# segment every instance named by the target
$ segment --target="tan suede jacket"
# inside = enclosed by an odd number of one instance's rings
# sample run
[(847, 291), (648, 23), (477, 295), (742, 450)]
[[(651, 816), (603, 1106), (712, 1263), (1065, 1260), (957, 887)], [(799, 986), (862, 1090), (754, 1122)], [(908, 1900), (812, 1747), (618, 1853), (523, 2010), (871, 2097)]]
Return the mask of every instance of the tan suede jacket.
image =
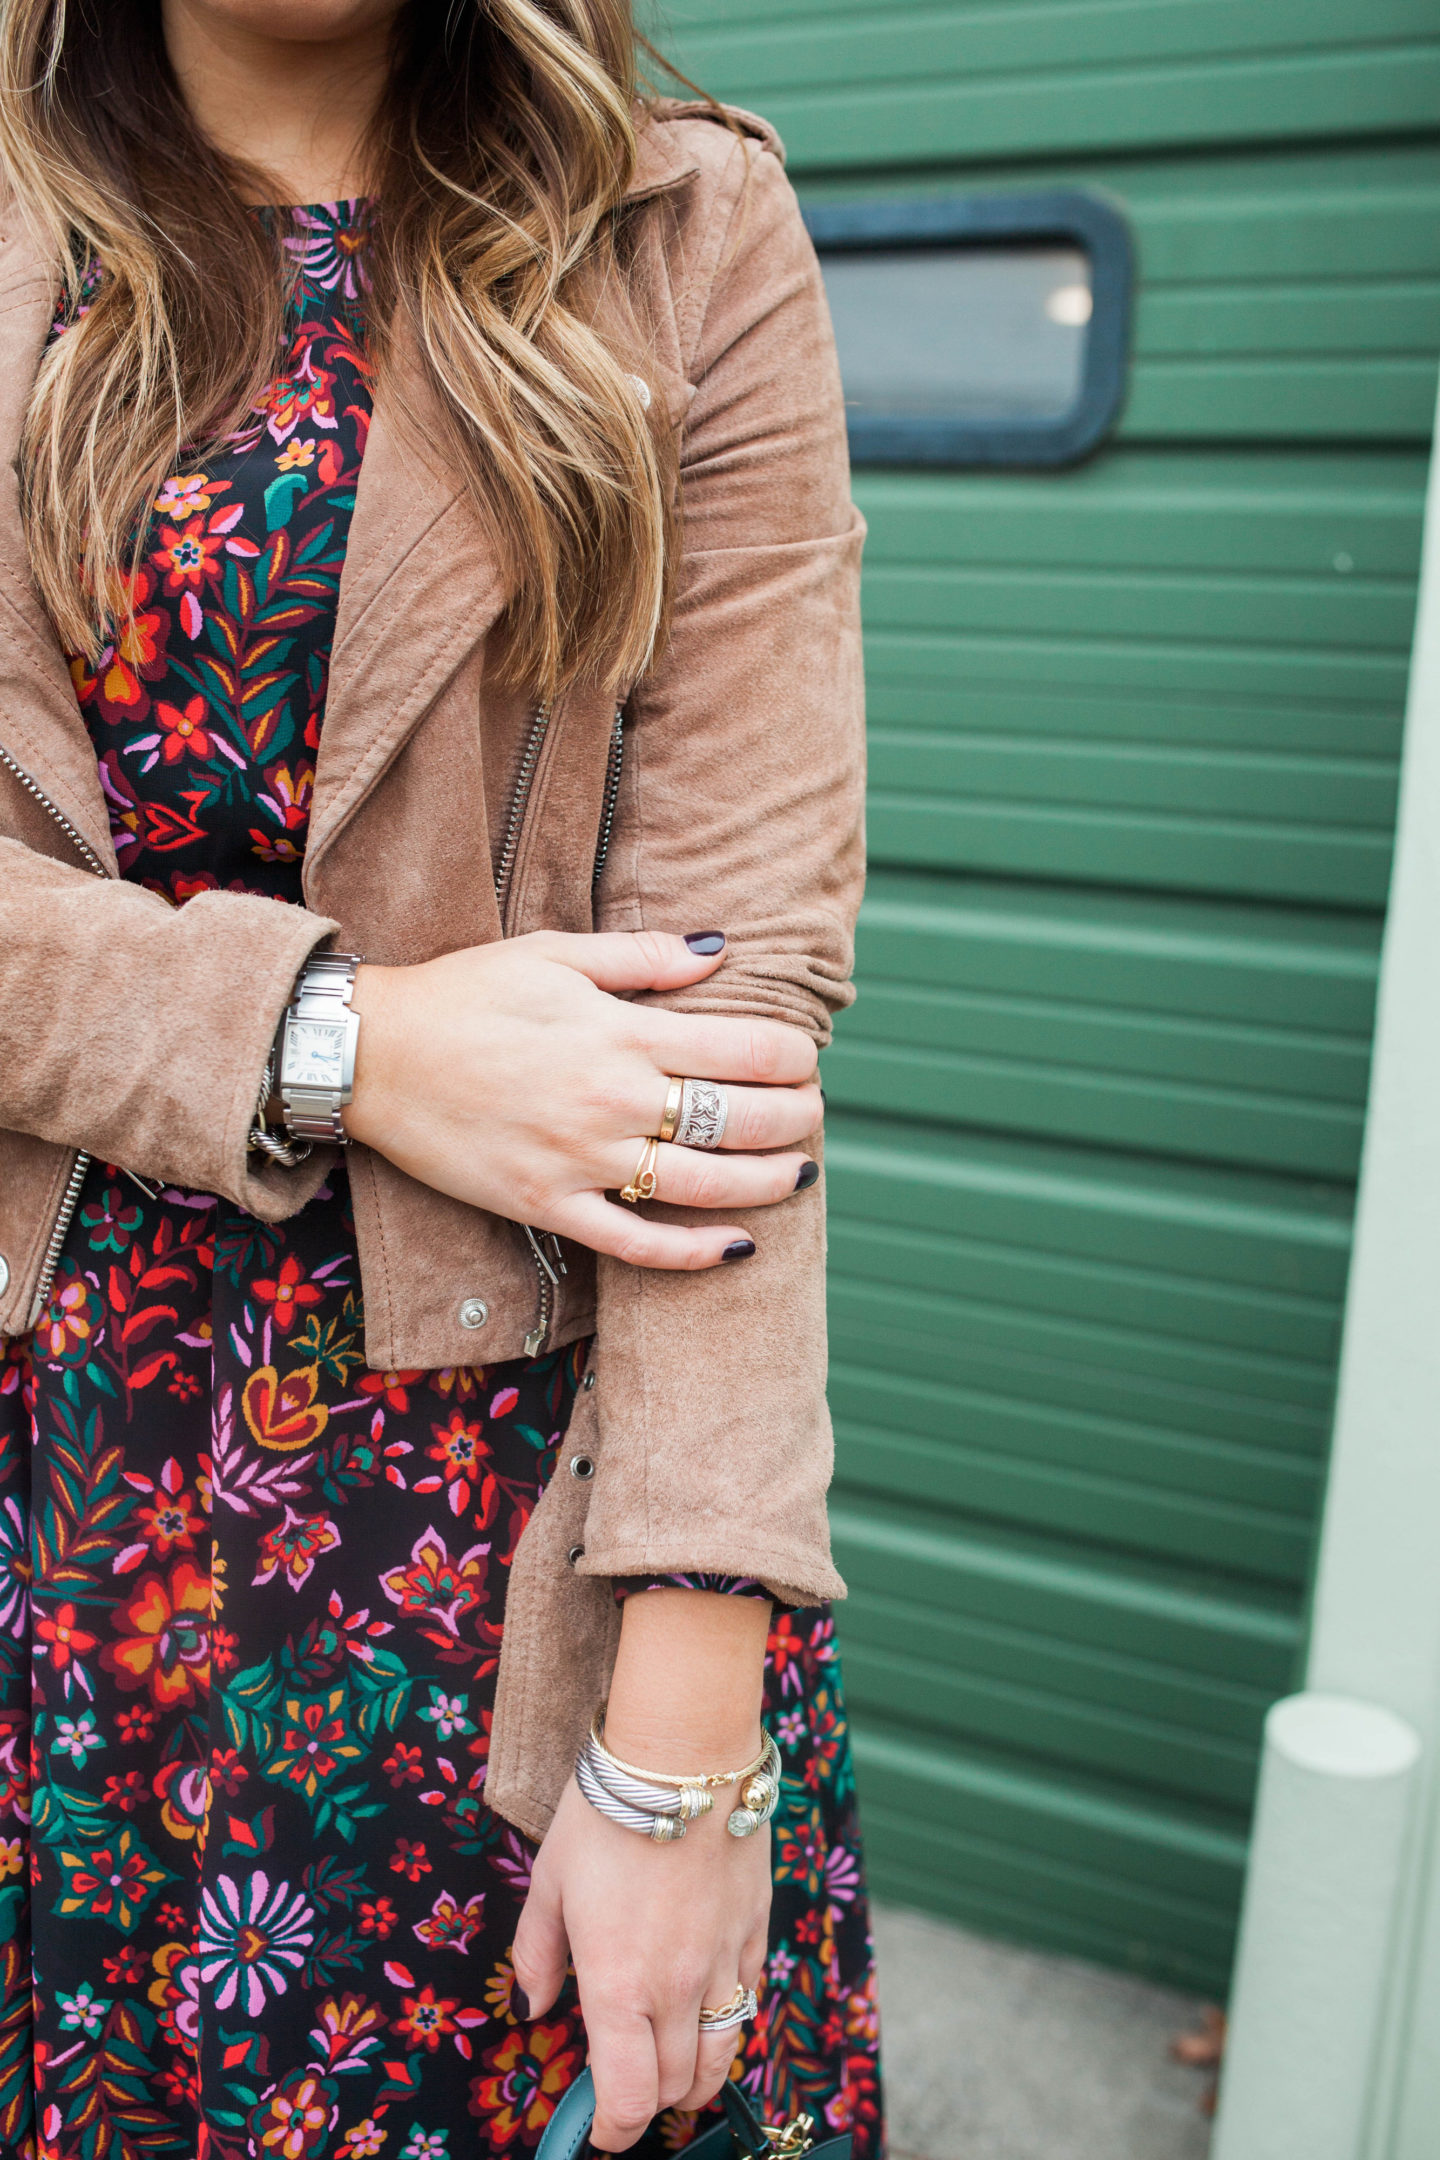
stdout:
[[(89, 1154), (282, 1220), (305, 1205), (333, 1156), (287, 1172), (246, 1152), (259, 1073), (301, 963), (322, 939), (394, 965), (531, 929), (725, 929), (729, 953), (714, 979), (666, 1000), (683, 1009), (777, 1018), (824, 1040), (846, 989), (862, 870), (862, 732), (857, 590), (862, 525), (849, 500), (841, 393), (819, 273), (769, 129), (742, 114), (742, 140), (697, 107), (666, 104), (645, 124), (632, 197), (640, 314), (653, 328), (652, 388), (681, 434), (684, 551), (674, 635), (661, 666), (629, 699), (626, 754), (604, 877), (595, 885), (614, 701), (571, 694), (555, 708), (527, 789), (516, 795), (534, 704), (498, 683), (491, 632), (507, 598), (492, 552), (453, 479), (424, 459), (426, 393), (417, 371), (399, 366), (378, 395), (344, 569), (300, 907), (231, 893), (200, 894), (181, 909), (118, 877), (94, 755), (57, 642), (27, 571), (14, 464), (24, 411), (55, 300), (55, 282), (12, 205), (0, 221), (0, 1127), (0, 1331), (32, 1329)], [(559, 1467), (521, 1542), (511, 1577), (488, 1785), (492, 1805), (534, 1837), (545, 1831), (591, 1709), (605, 1691), (618, 1629), (609, 1576), (692, 1569), (751, 1575), (801, 1600), (843, 1593), (828, 1553), (822, 1189), (753, 1215), (754, 1259), (701, 1275), (646, 1272), (571, 1247), (557, 1293), (545, 1285), (520, 1227), (437, 1194), (358, 1145), (349, 1154), (371, 1366), (429, 1368), (498, 1360), (597, 1331), (597, 1347)], [(495, 868), (513, 819), (519, 834), (501, 910)], [(595, 1458), (593, 1480), (564, 1474), (578, 1452)]]

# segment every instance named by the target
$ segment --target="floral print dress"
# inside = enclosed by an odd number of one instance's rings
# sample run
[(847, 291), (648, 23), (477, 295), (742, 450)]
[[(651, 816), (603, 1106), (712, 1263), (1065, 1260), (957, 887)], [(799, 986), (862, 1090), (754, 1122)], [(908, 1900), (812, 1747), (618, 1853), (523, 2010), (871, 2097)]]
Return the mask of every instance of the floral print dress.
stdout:
[[(0, 1360), (0, 2159), (432, 2160), (532, 2151), (586, 2051), (574, 1986), (533, 2023), (517, 2013), (510, 1954), (534, 1848), (484, 1802), (486, 1756), (509, 1561), (553, 1465), (588, 1354), (583, 1342), (530, 1361), (429, 1372), (367, 1369), (355, 1241), (343, 1171), (291, 1222), (270, 1227), (214, 1195), (144, 1188), (100, 1163), (91, 1168), (39, 1327)], [(337, 596), (371, 403), (363, 336), (367, 208), (354, 202), (291, 213), (295, 283), (284, 366), (242, 432), (160, 489), (128, 632), (74, 679), (98, 761), (122, 872), (178, 903), (217, 886), (297, 902)], [(765, 1712), (788, 1766), (773, 1836), (776, 1896), (764, 2008), (741, 2042), (743, 2075), (776, 2119), (805, 2108), (869, 2159), (879, 2142), (874, 1995), (845, 1718), (828, 1609), (778, 1614), (769, 1643)], [(647, 2137), (654, 2154), (685, 2145), (695, 2121), (672, 2111)]]

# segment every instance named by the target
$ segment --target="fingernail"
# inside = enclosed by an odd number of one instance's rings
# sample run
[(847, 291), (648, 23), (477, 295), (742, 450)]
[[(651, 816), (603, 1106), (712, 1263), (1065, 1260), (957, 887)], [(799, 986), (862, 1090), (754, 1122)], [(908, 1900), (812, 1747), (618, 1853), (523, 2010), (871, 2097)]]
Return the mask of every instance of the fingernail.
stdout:
[(716, 955), (724, 949), (726, 942), (725, 933), (718, 931), (701, 932), (685, 934), (684, 941), (692, 953), (698, 956), (708, 957)]
[(802, 1166), (797, 1177), (794, 1190), (798, 1192), (808, 1189), (818, 1180), (820, 1173), (819, 1164), (812, 1160), (807, 1160)]
[(524, 1990), (515, 1984), (512, 1988), (512, 2004), (516, 2011), (517, 2015), (522, 2022), (530, 2022), (529, 1998)]
[(738, 1261), (753, 1255), (756, 1250), (755, 1241), (748, 1239), (741, 1239), (730, 1244), (723, 1250), (722, 1261), (726, 1263)]

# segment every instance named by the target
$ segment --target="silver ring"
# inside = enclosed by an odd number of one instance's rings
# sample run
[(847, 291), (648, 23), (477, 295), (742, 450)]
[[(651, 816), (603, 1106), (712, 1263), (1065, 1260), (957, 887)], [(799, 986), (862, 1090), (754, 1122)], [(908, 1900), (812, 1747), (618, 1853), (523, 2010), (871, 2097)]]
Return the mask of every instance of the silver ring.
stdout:
[(711, 2033), (731, 2030), (749, 2022), (758, 2013), (758, 1996), (754, 1989), (737, 1990), (737, 1998), (719, 2009), (708, 2011), (702, 2007), (699, 2018), (701, 2032)]
[(728, 1118), (728, 1094), (725, 1088), (714, 1083), (686, 1078), (683, 1084), (680, 1114), (675, 1133), (675, 1144), (702, 1150), (714, 1150), (720, 1146)]

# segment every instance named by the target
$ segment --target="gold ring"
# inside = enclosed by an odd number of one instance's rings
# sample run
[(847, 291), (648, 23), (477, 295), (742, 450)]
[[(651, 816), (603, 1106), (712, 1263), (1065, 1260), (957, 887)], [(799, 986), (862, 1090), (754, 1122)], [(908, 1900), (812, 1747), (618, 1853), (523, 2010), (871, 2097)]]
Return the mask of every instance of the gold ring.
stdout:
[(657, 1137), (661, 1143), (673, 1143), (681, 1112), (684, 1087), (684, 1079), (670, 1078), (668, 1086), (667, 1095)]
[(729, 2030), (748, 2022), (756, 2016), (758, 2009), (757, 1993), (741, 1982), (729, 2002), (720, 2006), (702, 2006), (697, 2019), (701, 2030), (711, 2032)]
[(654, 1197), (656, 1185), (656, 1166), (659, 1142), (656, 1137), (646, 1139), (634, 1176), (629, 1184), (620, 1189), (619, 1199), (631, 1204)]

